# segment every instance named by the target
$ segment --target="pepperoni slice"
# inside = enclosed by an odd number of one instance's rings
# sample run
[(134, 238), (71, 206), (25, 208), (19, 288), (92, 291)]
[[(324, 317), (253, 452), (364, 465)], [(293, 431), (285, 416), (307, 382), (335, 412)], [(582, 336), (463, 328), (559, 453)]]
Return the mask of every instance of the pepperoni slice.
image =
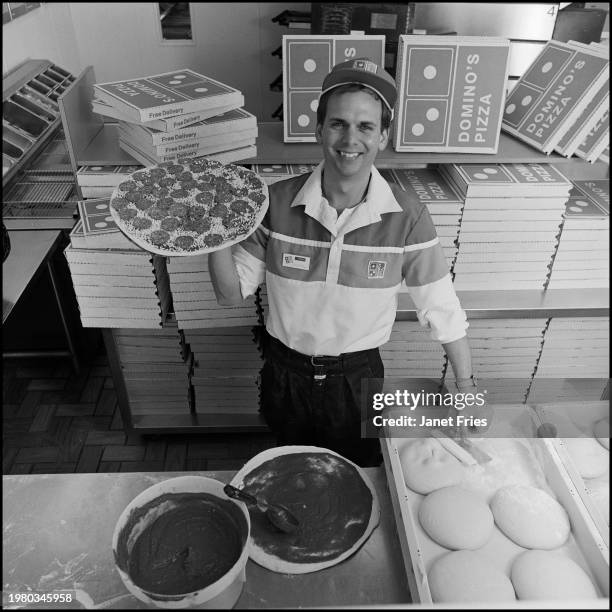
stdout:
[(128, 220), (132, 219), (138, 215), (137, 210), (136, 210), (132, 208), (125, 208), (125, 209), (118, 211), (120, 219), (124, 220)]
[(169, 211), (171, 215), (182, 218), (187, 215), (188, 207), (181, 203), (175, 203), (170, 206)]
[(168, 216), (168, 211), (161, 208), (157, 206), (154, 206), (148, 210), (148, 216), (153, 219), (162, 221), (161, 220)]
[(195, 241), (193, 237), (186, 235), (182, 235), (177, 237), (174, 241), (174, 246), (180, 249), (185, 250), (190, 250), (193, 245)]
[(223, 239), (221, 235), (217, 234), (211, 234), (203, 237), (203, 240), (206, 246), (210, 247), (214, 247), (219, 245), (222, 243)]
[(163, 230), (154, 230), (150, 235), (150, 241), (154, 244), (158, 246), (162, 246), (168, 241), (170, 236), (168, 232)]
[(132, 222), (133, 226), (138, 230), (144, 230), (149, 228), (152, 226), (152, 222), (150, 219), (143, 217), (137, 217), (132, 220)]
[(248, 202), (244, 200), (234, 200), (229, 206), (231, 210), (237, 213), (242, 214), (246, 213), (251, 211), (252, 209)]
[(175, 231), (180, 225), (179, 219), (175, 217), (166, 217), (160, 222), (161, 229), (165, 230), (169, 232)]

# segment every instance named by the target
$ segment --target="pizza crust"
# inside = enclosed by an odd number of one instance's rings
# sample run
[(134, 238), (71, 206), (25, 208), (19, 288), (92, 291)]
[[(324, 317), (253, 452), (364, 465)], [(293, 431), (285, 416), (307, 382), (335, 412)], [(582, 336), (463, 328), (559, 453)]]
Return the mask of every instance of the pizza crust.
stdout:
[[(189, 256), (213, 252), (241, 242), (256, 230), (265, 216), (269, 203), (267, 185), (255, 172), (232, 164), (225, 165), (205, 158), (179, 161), (174, 164), (165, 163), (137, 170), (114, 189), (110, 202), (111, 215), (119, 228), (128, 238), (146, 251), (165, 256)], [(203, 193), (211, 194), (213, 198), (202, 196)], [(217, 240), (209, 240), (214, 234)]]
[(356, 470), (371, 493), (372, 499), (372, 504), (370, 516), (367, 526), (359, 539), (349, 548), (338, 556), (328, 560), (310, 563), (297, 563), (288, 561), (267, 552), (256, 543), (251, 534), (250, 541), (250, 556), (253, 561), (266, 568), (277, 573), (300, 574), (315, 572), (335, 565), (346, 559), (355, 553), (369, 537), (380, 521), (380, 507), (376, 491), (370, 480), (360, 467), (337, 453), (321, 447), (297, 446), (285, 446), (268, 449), (260, 453), (248, 461), (237, 473), (231, 481), (232, 486), (243, 488), (245, 478), (257, 468), (266, 462), (276, 458), (290, 454), (303, 453), (323, 453), (335, 456), (341, 459)]

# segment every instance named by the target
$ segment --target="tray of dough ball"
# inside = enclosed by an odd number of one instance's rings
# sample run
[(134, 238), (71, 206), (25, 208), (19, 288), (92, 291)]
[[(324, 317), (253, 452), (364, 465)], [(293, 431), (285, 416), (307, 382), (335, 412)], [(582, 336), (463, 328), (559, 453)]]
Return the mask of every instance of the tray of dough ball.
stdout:
[(610, 407), (608, 401), (593, 401), (591, 402), (561, 402), (537, 404), (533, 406), (539, 419), (554, 425), (556, 437), (548, 440), (549, 444), (559, 456), (574, 485), (597, 526), (604, 541), (609, 547), (609, 528), (610, 506), (609, 502), (610, 454), (609, 413)]
[(531, 418), (516, 419), (516, 425), (505, 419), (504, 432), (495, 432), (495, 422), (485, 437), (471, 439), (472, 444), (492, 458), (486, 463), (461, 461), (436, 437), (388, 437), (381, 440), (385, 467), (412, 600), (424, 604), (475, 604), (499, 608), (516, 606), (553, 607), (574, 602), (577, 607), (609, 608), (609, 550), (562, 463), (547, 440), (535, 437), (534, 419), (526, 405), (495, 407), (529, 414)]

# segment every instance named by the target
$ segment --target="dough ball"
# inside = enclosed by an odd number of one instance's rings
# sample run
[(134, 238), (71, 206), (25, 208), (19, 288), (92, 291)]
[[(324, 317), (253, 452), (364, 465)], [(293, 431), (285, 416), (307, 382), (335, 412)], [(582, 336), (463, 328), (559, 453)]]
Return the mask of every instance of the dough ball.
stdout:
[(576, 469), (583, 478), (595, 478), (602, 475), (608, 471), (609, 467), (609, 452), (599, 443), (592, 438), (578, 437), (573, 438), (565, 438), (564, 442)]
[(565, 543), (570, 533), (570, 526), (569, 519), (565, 510), (556, 500), (543, 490), (532, 486), (512, 485), (498, 490), (491, 500), (491, 508), (495, 522), (501, 531), (516, 543), (526, 548), (547, 549), (554, 549)]
[(607, 417), (596, 422), (594, 426), (594, 434), (598, 441), (608, 450), (610, 445), (609, 424), (609, 420)]
[(465, 469), (462, 463), (446, 450), (436, 438), (424, 438), (410, 441), (400, 452), (399, 456), (406, 485), (415, 492), (425, 495), (440, 488), (458, 484), (464, 476)]
[(597, 592), (591, 580), (584, 570), (573, 560), (559, 553), (539, 550), (531, 550), (520, 554), (514, 562), (511, 571), (511, 580), (519, 600), (577, 600), (597, 598)]
[(420, 524), (429, 536), (440, 545), (453, 550), (481, 548), (491, 536), (494, 526), (494, 519), (488, 504), (479, 495), (458, 486), (452, 486), (439, 489), (431, 493), (421, 501), (418, 513)]
[(463, 550), (451, 552), (442, 556), (434, 562), (428, 574), (428, 580), (433, 601), (437, 603), (442, 602), (458, 603), (467, 602), (497, 602), (512, 601), (516, 599), (513, 586), (508, 577), (501, 571), (493, 566), (477, 553), (472, 551)]

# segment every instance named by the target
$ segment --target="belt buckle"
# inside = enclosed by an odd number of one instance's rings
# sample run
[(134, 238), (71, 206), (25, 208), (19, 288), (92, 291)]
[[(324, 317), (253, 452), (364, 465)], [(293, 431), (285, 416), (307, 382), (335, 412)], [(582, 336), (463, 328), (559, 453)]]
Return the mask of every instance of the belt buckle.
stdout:
[(310, 356), (310, 361), (312, 366), (314, 370), (313, 379), (319, 384), (326, 379), (326, 374), (321, 372), (321, 370), (316, 368), (325, 368), (325, 364), (319, 364), (315, 363), (316, 356)]

